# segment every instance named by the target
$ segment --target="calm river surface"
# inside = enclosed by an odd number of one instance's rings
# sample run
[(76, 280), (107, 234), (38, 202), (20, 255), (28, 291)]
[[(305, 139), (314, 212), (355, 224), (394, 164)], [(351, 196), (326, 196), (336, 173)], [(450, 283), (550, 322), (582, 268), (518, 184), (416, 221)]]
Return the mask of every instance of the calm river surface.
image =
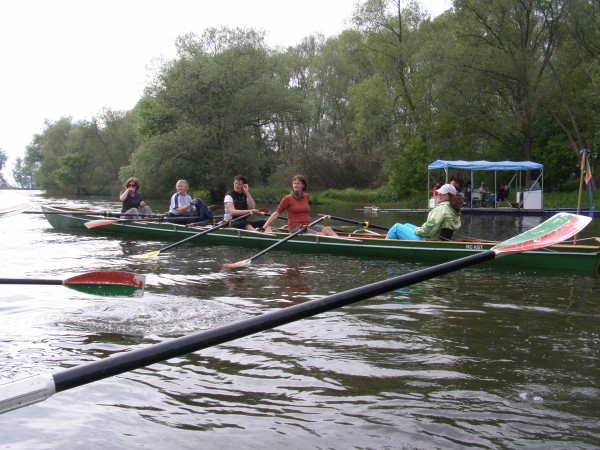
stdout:
[[(595, 278), (503, 271), (474, 267), (262, 333), (55, 394), (46, 401), (0, 416), (0, 448), (21, 449), (167, 449), (292, 448), (296, 449), (565, 448), (600, 448), (600, 281)], [(422, 268), (421, 264), (338, 256), (295, 254), (279, 250), (264, 255), (244, 270), (226, 273), (221, 265), (251, 257), (257, 250), (184, 244), (152, 261), (135, 260), (127, 256), (165, 247), (166, 242), (129, 239), (93, 232), (69, 233), (53, 230), (42, 215), (22, 214), (0, 219), (2, 251), (1, 278), (64, 278), (94, 270), (125, 270), (148, 275), (146, 290), (142, 298), (106, 298), (80, 293), (63, 286), (3, 286), (0, 301), (0, 382), (45, 373), (53, 373), (118, 353), (219, 326)], [(503, 218), (463, 216), (462, 236), (503, 240), (540, 223), (542, 218)], [(58, 201), (117, 211), (116, 202), (46, 198), (39, 192), (0, 191), (0, 207), (15, 204), (18, 197), (40, 204)], [(420, 224), (426, 215), (381, 213), (374, 217), (353, 209), (321, 211), (313, 207), (313, 216), (320, 212), (388, 226), (399, 220)], [(600, 224), (596, 218), (580, 237), (600, 236)], [(150, 206), (164, 211), (166, 204)]]

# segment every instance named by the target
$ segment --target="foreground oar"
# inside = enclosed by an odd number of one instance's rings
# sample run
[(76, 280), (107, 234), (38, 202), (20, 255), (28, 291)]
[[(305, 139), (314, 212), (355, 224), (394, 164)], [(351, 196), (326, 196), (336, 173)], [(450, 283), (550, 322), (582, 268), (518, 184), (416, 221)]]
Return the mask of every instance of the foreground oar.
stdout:
[(289, 240), (303, 232), (304, 232), (312, 226), (328, 218), (328, 216), (323, 216), (308, 225), (300, 228), (300, 229), (279, 241), (255, 255), (248, 259), (242, 260), (235, 263), (230, 263), (224, 264), (224, 268), (230, 269), (244, 267), (250, 265), (253, 260), (263, 255), (273, 249)]
[(372, 228), (388, 231), (390, 229), (389, 228), (373, 224), (367, 221), (363, 221), (363, 222), (345, 218), (334, 216), (330, 216), (329, 215), (330, 219), (344, 222), (356, 224), (361, 226), (365, 228), (365, 229)]
[(2, 218), (25, 212), (33, 206), (32, 204), (28, 202), (24, 202), (24, 203), (2, 208), (0, 208), (0, 218)]
[(145, 276), (129, 272), (119, 271), (98, 271), (83, 274), (71, 277), (64, 280), (48, 279), (36, 279), (0, 278), (0, 284), (42, 285), (62, 285), (72, 289), (94, 295), (115, 296), (142, 296), (145, 283)]
[(136, 350), (117, 354), (101, 360), (67, 369), (53, 374), (44, 374), (13, 381), (0, 385), (0, 413), (19, 408), (42, 401), (56, 393), (146, 366), (273, 328), (385, 293), (486, 261), (492, 260), (498, 255), (514, 253), (537, 249), (558, 243), (581, 231), (592, 219), (588, 217), (559, 213), (540, 225), (494, 247), (490, 250), (453, 261), (364, 286), (289, 307), (214, 329), (167, 341)]
[(239, 216), (234, 219), (230, 221), (224, 221), (217, 225), (211, 228), (205, 230), (201, 232), (195, 234), (187, 238), (167, 246), (159, 250), (148, 252), (143, 254), (131, 256), (134, 258), (137, 259), (148, 259), (153, 258), (157, 256), (162, 252), (166, 251), (180, 245), (190, 241), (198, 237), (202, 236), (219, 229), (230, 226), (234, 222), (248, 217), (252, 214), (244, 214), (246, 215)]

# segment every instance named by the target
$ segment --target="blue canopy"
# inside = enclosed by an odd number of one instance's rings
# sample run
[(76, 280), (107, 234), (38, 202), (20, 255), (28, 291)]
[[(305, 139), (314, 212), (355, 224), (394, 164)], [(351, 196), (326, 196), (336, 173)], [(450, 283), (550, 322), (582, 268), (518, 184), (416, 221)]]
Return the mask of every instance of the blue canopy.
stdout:
[(437, 160), (428, 166), (429, 169), (447, 169), (480, 170), (543, 170), (543, 164), (527, 161), (507, 161), (493, 162), (481, 160), (479, 161), (465, 161), (461, 160), (455, 161)]

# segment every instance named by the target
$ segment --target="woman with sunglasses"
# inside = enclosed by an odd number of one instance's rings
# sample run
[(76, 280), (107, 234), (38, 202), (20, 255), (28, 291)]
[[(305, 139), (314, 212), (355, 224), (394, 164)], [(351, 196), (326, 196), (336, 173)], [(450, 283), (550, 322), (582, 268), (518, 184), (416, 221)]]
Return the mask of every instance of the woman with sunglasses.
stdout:
[[(122, 203), (122, 213), (128, 214), (145, 215), (152, 214), (152, 211), (150, 207), (146, 205), (139, 190), (140, 187), (140, 183), (138, 179), (134, 177), (130, 177), (125, 184), (125, 190), (122, 191), (119, 198)], [(138, 219), (142, 217), (138, 216), (128, 216), (126, 218)]]

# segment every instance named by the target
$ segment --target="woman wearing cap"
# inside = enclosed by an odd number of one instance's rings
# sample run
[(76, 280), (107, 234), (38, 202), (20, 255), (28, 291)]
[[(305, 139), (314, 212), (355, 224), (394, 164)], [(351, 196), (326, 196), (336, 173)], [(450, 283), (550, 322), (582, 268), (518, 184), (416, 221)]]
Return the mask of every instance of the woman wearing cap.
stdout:
[(386, 238), (391, 239), (414, 240), (450, 240), (453, 232), (461, 227), (460, 210), (463, 206), (463, 202), (459, 197), (456, 188), (450, 184), (445, 184), (437, 190), (439, 198), (439, 202), (437, 206), (429, 212), (427, 219), (421, 227), (417, 227), (409, 223), (403, 224), (398, 223), (392, 226), (388, 232)]

